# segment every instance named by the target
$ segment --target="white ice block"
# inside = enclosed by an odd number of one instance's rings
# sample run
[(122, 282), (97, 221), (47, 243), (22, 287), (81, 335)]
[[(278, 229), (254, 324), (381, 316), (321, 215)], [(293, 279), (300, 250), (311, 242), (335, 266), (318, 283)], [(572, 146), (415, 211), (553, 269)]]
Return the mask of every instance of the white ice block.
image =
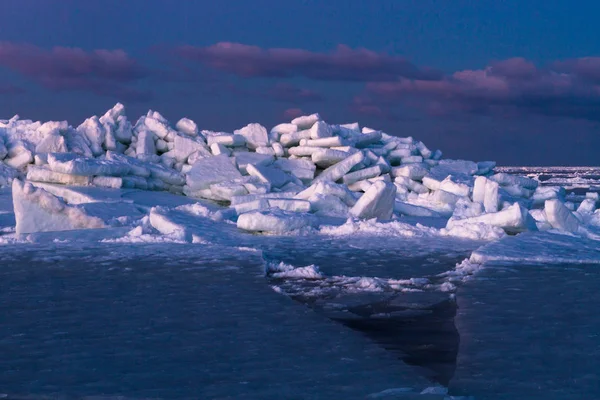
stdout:
[(246, 145), (246, 139), (244, 136), (237, 134), (230, 134), (220, 133), (222, 134), (211, 135), (207, 136), (207, 142), (210, 147), (213, 143), (218, 143), (228, 147), (238, 147)]
[(198, 136), (198, 127), (196, 123), (192, 120), (187, 118), (183, 118), (178, 121), (176, 125), (176, 129), (180, 132), (190, 136)]
[(15, 214), (16, 226), (16, 233), (19, 234), (50, 231), (60, 231), (78, 229), (86, 229), (103, 228), (107, 225), (99, 218), (88, 215), (84, 210), (78, 207), (68, 205), (59, 198), (49, 193), (43, 189), (34, 187), (31, 183), (28, 183), (15, 179), (12, 186), (13, 205)]
[(527, 189), (535, 190), (538, 186), (539, 182), (536, 180), (520, 176), (512, 175), (505, 173), (498, 173), (488, 178), (498, 183), (502, 186), (520, 186)]
[(296, 147), (292, 147), (288, 149), (289, 154), (292, 155), (300, 157), (312, 156), (315, 152), (321, 152), (324, 150), (323, 149), (319, 147), (298, 146)]
[(455, 182), (449, 177), (445, 178), (440, 184), (440, 190), (443, 190), (447, 192), (452, 193), (460, 197), (464, 197), (468, 196), (470, 192), (470, 187), (465, 184)]
[(564, 204), (564, 203), (557, 199), (552, 199), (545, 202), (544, 210), (549, 224), (554, 228), (563, 231), (574, 233), (578, 232), (580, 229), (580, 224), (578, 220), (568, 208)]
[(251, 123), (242, 128), (233, 132), (237, 134), (244, 136), (246, 140), (249, 149), (255, 149), (262, 146), (268, 146), (269, 140), (266, 128), (259, 124), (255, 123)]
[(297, 132), (298, 128), (298, 126), (294, 124), (290, 123), (283, 123), (277, 125), (270, 130), (272, 131), (270, 132), (279, 134), (279, 135), (292, 133)]
[(331, 166), (343, 160), (349, 156), (349, 153), (337, 150), (327, 149), (321, 149), (323, 150), (313, 152), (311, 156), (312, 162), (322, 168), (326, 168)]
[(300, 144), (303, 146), (316, 147), (322, 147), (327, 148), (343, 146), (344, 142), (341, 137), (337, 136), (333, 136), (331, 137), (326, 137), (314, 139), (302, 139)]
[(174, 138), (174, 148), (168, 153), (172, 153), (172, 157), (179, 162), (185, 162), (192, 153), (197, 152), (201, 155), (205, 157), (209, 157), (212, 155), (203, 140), (196, 138), (187, 136), (177, 135)]
[(334, 182), (340, 179), (351, 170), (354, 166), (358, 164), (364, 160), (364, 155), (361, 151), (349, 156), (345, 159), (330, 167), (326, 169), (318, 176), (314, 179), (318, 182), (321, 181), (332, 181)]
[(243, 152), (241, 153), (235, 153), (234, 156), (235, 163), (242, 174), (247, 174), (247, 169), (248, 165), (254, 165), (267, 166), (271, 165), (274, 161), (274, 157), (270, 155), (248, 152)]
[(27, 180), (37, 182), (56, 183), (66, 185), (81, 185), (83, 186), (91, 184), (92, 180), (91, 176), (82, 176), (66, 174), (58, 172), (55, 172), (45, 168), (34, 166), (29, 166), (27, 173)]
[(310, 129), (315, 123), (321, 119), (319, 113), (315, 113), (310, 115), (302, 116), (295, 118), (291, 121), (291, 123), (297, 126), (299, 130)]
[(389, 220), (393, 214), (396, 190), (396, 187), (391, 183), (380, 181), (373, 184), (362, 196), (351, 209), (350, 212), (354, 217), (367, 219), (376, 218), (382, 220)]
[(355, 182), (362, 180), (376, 177), (382, 174), (382, 170), (379, 165), (375, 165), (375, 166), (349, 173), (343, 176), (343, 184), (349, 185)]
[(309, 212), (311, 209), (311, 204), (309, 201), (296, 199), (290, 199), (282, 198), (280, 199), (266, 199), (270, 207), (274, 208), (278, 208), (284, 211), (301, 212)]
[(301, 130), (303, 131), (298, 131), (282, 134), (279, 141), (283, 147), (288, 147), (297, 146), (301, 140), (306, 140), (311, 138), (310, 130)]
[(329, 194), (325, 194), (315, 193), (308, 198), (311, 205), (311, 210), (317, 215), (333, 216), (342, 217), (347, 217), (349, 212), (349, 207), (339, 197)]
[(480, 216), (470, 218), (458, 219), (451, 218), (448, 222), (446, 228), (451, 229), (456, 226), (481, 223), (499, 227), (503, 229), (508, 233), (517, 233), (528, 230), (535, 230), (537, 227), (530, 225), (528, 210), (517, 203), (516, 203), (511, 206), (495, 213), (487, 213)]
[(58, 133), (54, 132), (47, 135), (38, 143), (35, 149), (35, 153), (63, 153), (68, 151), (66, 142), (64, 137)]
[(478, 176), (475, 180), (474, 184), (472, 197), (474, 202), (478, 202), (484, 206), (485, 212), (490, 213), (497, 212), (499, 204), (499, 184), (482, 176)]
[(130, 166), (125, 163), (108, 159), (103, 159), (83, 158), (70, 153), (54, 153), (48, 155), (48, 162), (49, 168), (53, 171), (66, 174), (86, 176), (122, 176), (127, 175), (130, 171)]
[(314, 216), (307, 214), (303, 214), (299, 213), (282, 211), (277, 209), (273, 209), (268, 211), (260, 211), (248, 212), (240, 215), (237, 221), (237, 227), (240, 229), (255, 232), (282, 233), (288, 232), (311, 226), (314, 222)]
[[(322, 121), (317, 121), (310, 129), (310, 135), (311, 139), (331, 138), (332, 134), (332, 130), (331, 128), (326, 122)], [(323, 146), (318, 146), (321, 147)]]
[(278, 168), (258, 165), (253, 165), (251, 164), (247, 166), (247, 171), (250, 176), (253, 176), (261, 180), (262, 182), (267, 183), (274, 188), (280, 188), (291, 180), (291, 176)]
[(94, 156), (98, 156), (104, 153), (102, 146), (105, 138), (106, 132), (105, 128), (100, 122), (98, 116), (94, 116), (87, 119), (78, 127), (77, 126), (77, 131), (85, 136), (88, 140), (89, 145), (92, 152)]
[(209, 188), (211, 184), (242, 178), (241, 174), (228, 157), (224, 155), (220, 155), (198, 160), (186, 176), (186, 183), (190, 190), (194, 191)]
[(146, 130), (142, 130), (144, 131), (139, 132), (137, 138), (138, 138), (136, 146), (136, 155), (156, 155), (156, 150), (154, 138), (154, 134), (150, 131)]
[(404, 202), (396, 200), (394, 204), (394, 211), (399, 214), (403, 215), (419, 217), (440, 217), (439, 213), (433, 210), (420, 206), (414, 205)]
[(92, 185), (100, 187), (116, 189), (120, 189), (123, 185), (123, 181), (121, 177), (96, 176), (92, 180)]
[(391, 175), (394, 177), (400, 176), (404, 176), (409, 178), (413, 180), (422, 180), (424, 176), (426, 176), (430, 171), (421, 164), (409, 164), (398, 167), (391, 168)]

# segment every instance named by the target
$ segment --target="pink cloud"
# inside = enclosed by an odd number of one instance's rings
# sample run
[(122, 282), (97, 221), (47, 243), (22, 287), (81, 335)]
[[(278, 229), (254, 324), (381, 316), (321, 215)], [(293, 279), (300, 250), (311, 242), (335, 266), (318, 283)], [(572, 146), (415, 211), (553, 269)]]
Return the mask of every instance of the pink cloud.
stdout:
[(333, 51), (326, 53), (313, 52), (308, 50), (288, 48), (264, 48), (237, 43), (221, 42), (208, 47), (182, 46), (174, 49), (174, 53), (181, 58), (190, 61), (194, 61), (214, 69), (244, 77), (303, 77), (316, 80), (339, 81), (383, 81), (396, 79), (400, 77), (424, 80), (435, 80), (441, 78), (441, 73), (435, 70), (419, 68), (402, 57), (375, 52), (364, 48), (353, 49), (344, 45), (340, 45)]
[(283, 113), (283, 118), (289, 120), (291, 120), (300, 116), (304, 115), (304, 112), (299, 108), (288, 108), (290, 109), (286, 109)]
[[(571, 65), (571, 73), (561, 73), (553, 69), (541, 69), (520, 57), (493, 63), (484, 69), (459, 71), (439, 81), (430, 81), (402, 79), (389, 82), (371, 82), (366, 85), (367, 93), (379, 103), (390, 107), (396, 103), (416, 102), (437, 115), (449, 114), (453, 112), (487, 114), (497, 114), (507, 116), (526, 113), (549, 115), (556, 115), (598, 120), (600, 116), (598, 112), (600, 105), (600, 86), (591, 83), (593, 68), (587, 65), (584, 69), (580, 61), (560, 65)], [(584, 74), (587, 80), (583, 80)]]
[(130, 88), (124, 86), (147, 76), (147, 71), (126, 53), (122, 50), (98, 50), (86, 51), (79, 48), (55, 47), (49, 50), (28, 44), (20, 44), (8, 42), (0, 42), (0, 65), (24, 76), (51, 90), (77, 90), (90, 91), (100, 95), (127, 97), (124, 99), (142, 99), (150, 94)]

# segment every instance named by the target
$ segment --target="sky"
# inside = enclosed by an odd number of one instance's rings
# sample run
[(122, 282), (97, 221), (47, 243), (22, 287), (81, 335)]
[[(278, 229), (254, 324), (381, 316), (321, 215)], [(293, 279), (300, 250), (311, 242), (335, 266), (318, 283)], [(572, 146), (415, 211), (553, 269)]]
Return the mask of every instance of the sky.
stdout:
[(36, 120), (68, 120), (74, 127), (91, 115), (100, 115), (117, 102), (125, 104), (129, 118), (135, 120), (152, 108), (174, 122), (183, 117), (193, 118), (202, 129), (231, 131), (254, 121), (269, 127), (302, 114), (317, 112), (329, 123), (355, 122), (399, 136), (411, 136), (443, 151), (445, 157), (475, 160), (495, 160), (501, 165), (600, 165), (600, 46), (597, 23), (600, 2), (589, 0), (572, 1), (556, 0), (336, 0), (2, 0), (3, 21), (0, 25), (0, 118), (19, 117)]

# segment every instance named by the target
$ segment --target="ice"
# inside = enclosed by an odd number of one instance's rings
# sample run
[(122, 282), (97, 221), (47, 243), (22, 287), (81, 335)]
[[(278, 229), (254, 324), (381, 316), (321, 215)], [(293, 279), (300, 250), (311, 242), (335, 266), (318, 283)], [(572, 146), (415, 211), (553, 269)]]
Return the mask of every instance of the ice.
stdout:
[(347, 204), (342, 201), (339, 197), (329, 194), (313, 193), (308, 199), (311, 205), (311, 209), (316, 215), (320, 215), (344, 217), (348, 217), (349, 208)]
[(20, 234), (36, 232), (103, 228), (106, 226), (100, 218), (90, 216), (81, 209), (77, 207), (67, 205), (64, 201), (40, 188), (36, 188), (31, 184), (15, 179), (12, 186), (13, 201), (16, 223), (16, 233)]
[(257, 153), (245, 152), (235, 153), (235, 162), (240, 172), (247, 175), (247, 166), (252, 164), (253, 165), (267, 166), (272, 164), (274, 161), (274, 157), (270, 155), (261, 154)]
[(217, 143), (224, 145), (222, 146), (235, 147), (244, 146), (246, 143), (246, 138), (239, 134), (234, 134), (221, 133), (217, 134), (212, 134), (207, 136), (207, 141), (209, 146), (212, 146), (212, 144)]
[(433, 210), (424, 207), (411, 204), (396, 200), (394, 204), (394, 211), (400, 214), (405, 215), (419, 217), (442, 217), (439, 213)]
[(336, 184), (332, 182), (322, 181), (314, 184), (305, 190), (297, 194), (296, 198), (302, 199), (306, 200), (311, 198), (315, 194), (328, 195), (332, 195), (341, 199), (346, 205), (351, 207), (355, 205), (357, 200), (353, 194), (345, 186), (340, 184)]
[(295, 156), (301, 157), (312, 156), (314, 153), (323, 151), (323, 149), (319, 147), (299, 146), (295, 146), (297, 147), (291, 147), (288, 151), (289, 154)]
[(102, 159), (82, 158), (70, 153), (54, 153), (48, 155), (48, 163), (51, 170), (65, 174), (85, 176), (103, 175), (110, 176), (122, 176), (129, 174), (130, 168), (128, 164), (107, 159)]
[(284, 233), (312, 226), (315, 222), (314, 216), (310, 214), (304, 214), (273, 209), (268, 211), (257, 211), (245, 213), (239, 216), (237, 223), (237, 227), (243, 230), (255, 232)]
[(93, 178), (92, 183), (95, 186), (107, 188), (120, 189), (123, 185), (123, 181), (121, 177), (98, 176), (97, 176)]
[(343, 176), (343, 184), (349, 185), (358, 181), (376, 177), (382, 174), (382, 170), (379, 165), (375, 165), (375, 166), (349, 173)]
[(94, 156), (98, 156), (104, 153), (102, 146), (105, 140), (106, 130), (99, 120), (98, 116), (94, 116), (87, 119), (77, 128), (77, 131), (83, 134), (87, 139), (91, 150)]
[(297, 146), (301, 141), (306, 139), (310, 139), (311, 135), (309, 130), (304, 130), (302, 131), (296, 131), (288, 133), (281, 135), (280, 140), (280, 144), (285, 147)]
[[(310, 129), (310, 135), (311, 139), (316, 140), (314, 139), (330, 138), (332, 135), (332, 129), (328, 124), (323, 121), (317, 121)], [(321, 145), (316, 147), (322, 147)]]
[(178, 161), (183, 162), (187, 161), (191, 154), (197, 152), (200, 156), (204, 157), (208, 157), (212, 156), (211, 152), (208, 149), (202, 140), (197, 138), (180, 136), (179, 134), (174, 137), (174, 146), (170, 153), (172, 153), (172, 157)]
[(33, 154), (28, 149), (24, 149), (18, 152), (14, 155), (10, 155), (10, 149), (9, 152), (9, 158), (4, 159), (4, 163), (10, 167), (16, 169), (21, 170), (26, 166), (34, 161)]
[(317, 147), (324, 147), (326, 148), (343, 146), (344, 142), (342, 138), (338, 136), (332, 136), (330, 137), (325, 137), (313, 139), (303, 139), (299, 142), (301, 146)]
[(299, 212), (304, 213), (311, 211), (311, 202), (303, 200), (282, 198), (276, 199), (271, 198), (267, 200), (269, 207), (275, 208), (279, 208), (280, 210), (287, 211)]
[(238, 134), (245, 137), (247, 144), (250, 149), (255, 149), (262, 146), (266, 146), (269, 144), (269, 140), (266, 128), (261, 125), (256, 123), (252, 123), (240, 129), (235, 131), (234, 134)]
[(315, 181), (332, 181), (334, 182), (340, 179), (346, 174), (355, 166), (360, 163), (364, 160), (364, 153), (358, 152), (354, 154), (349, 156), (343, 160), (336, 164), (324, 170), (320, 175), (316, 177)]
[(137, 138), (136, 153), (138, 156), (151, 155), (155, 155), (156, 151), (154, 139), (154, 135), (151, 131), (144, 130), (138, 134)]
[(280, 188), (290, 181), (291, 179), (290, 175), (281, 170), (277, 168), (258, 165), (253, 165), (251, 164), (247, 166), (247, 171), (250, 176), (253, 176), (259, 179), (263, 182), (269, 184), (273, 188)]
[(516, 203), (511, 206), (495, 213), (488, 213), (480, 216), (468, 218), (458, 219), (451, 218), (448, 222), (447, 229), (451, 229), (457, 226), (463, 226), (471, 224), (477, 224), (481, 223), (498, 227), (503, 229), (508, 233), (516, 233), (528, 230), (535, 230), (535, 226), (529, 218), (528, 210), (523, 208), (520, 204)]
[(281, 158), (274, 161), (274, 166), (275, 166), (283, 171), (287, 172), (302, 180), (310, 181), (314, 178), (314, 174), (316, 169), (315, 165), (311, 162), (307, 160), (301, 159), (291, 159)]
[(473, 201), (480, 203), (484, 206), (485, 211), (489, 213), (498, 212), (499, 198), (498, 193), (499, 187), (498, 183), (490, 180), (482, 176), (480, 176), (475, 179), (473, 191)]
[(297, 126), (299, 130), (310, 129), (315, 123), (321, 119), (319, 114), (315, 113), (310, 115), (302, 116), (295, 118), (291, 121), (291, 123)]
[(419, 164), (411, 164), (402, 166), (398, 167), (391, 168), (391, 173), (393, 177), (403, 176), (413, 180), (420, 180), (428, 174), (429, 170), (423, 166)]
[(313, 163), (322, 168), (326, 168), (331, 166), (341, 161), (347, 157), (349, 153), (337, 150), (327, 149), (326, 150), (316, 151), (311, 154), (311, 158)]
[(554, 228), (562, 231), (575, 233), (579, 231), (581, 226), (580, 223), (570, 210), (564, 205), (564, 203), (557, 199), (553, 199), (551, 200), (546, 200), (544, 208), (545, 214), (550, 225)]
[(381, 181), (378, 181), (373, 184), (361, 197), (351, 209), (350, 213), (356, 217), (369, 219), (374, 218), (381, 220), (389, 220), (393, 214), (395, 197), (396, 193), (396, 188), (393, 184)]
[(223, 155), (219, 155), (208, 158), (202, 159), (195, 163), (192, 168), (186, 176), (186, 183), (189, 190), (194, 191), (209, 188), (211, 184), (237, 179), (243, 177), (227, 156)]
[(62, 135), (55, 131), (53, 131), (45, 136), (45, 138), (36, 146), (35, 151), (37, 153), (63, 153), (68, 151), (65, 139)]
[(539, 182), (536, 180), (524, 177), (514, 175), (510, 175), (505, 173), (499, 173), (491, 176), (488, 178), (498, 183), (502, 186), (516, 186), (521, 187), (527, 189), (535, 190), (538, 186)]
[(181, 118), (176, 124), (176, 129), (180, 132), (190, 136), (198, 136), (198, 128), (196, 123), (190, 119), (186, 118)]
[(88, 185), (92, 183), (92, 178), (88, 176), (75, 175), (55, 172), (43, 167), (29, 166), (27, 172), (27, 179), (30, 181), (52, 183), (57, 183), (67, 185)]
[(277, 125), (271, 129), (272, 134), (273, 133), (277, 133), (279, 135), (292, 133), (297, 132), (298, 128), (298, 126), (292, 123), (283, 123)]

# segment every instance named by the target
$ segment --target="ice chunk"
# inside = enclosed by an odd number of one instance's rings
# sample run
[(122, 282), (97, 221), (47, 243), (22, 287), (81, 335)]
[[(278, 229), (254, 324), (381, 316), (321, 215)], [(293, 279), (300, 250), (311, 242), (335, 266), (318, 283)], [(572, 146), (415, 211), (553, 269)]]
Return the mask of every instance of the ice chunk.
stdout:
[(403, 157), (401, 158), (401, 162), (402, 164), (421, 163), (423, 162), (423, 157), (421, 156), (411, 155), (413, 156)]
[(264, 210), (269, 208), (269, 204), (267, 199), (258, 199), (240, 204), (233, 206), (237, 214), (240, 215), (247, 212), (259, 210)]
[(285, 155), (285, 151), (283, 147), (280, 143), (276, 142), (272, 144), (272, 148), (275, 156), (278, 157), (284, 157)]
[(74, 175), (89, 176), (99, 175), (108, 176), (120, 176), (127, 175), (130, 170), (129, 165), (122, 162), (105, 159), (82, 158), (70, 153), (54, 153), (48, 155), (48, 163), (51, 170), (57, 172)]
[(187, 118), (183, 118), (178, 121), (176, 125), (176, 129), (182, 133), (183, 133), (190, 136), (198, 136), (198, 129), (197, 124), (192, 120)]
[(278, 125), (277, 125), (271, 129), (271, 133), (276, 133), (281, 135), (283, 134), (287, 134), (297, 132), (298, 128), (298, 126), (294, 124), (290, 123), (283, 123)]
[(106, 132), (105, 128), (100, 122), (97, 116), (94, 116), (87, 119), (78, 127), (77, 126), (77, 131), (84, 135), (88, 140), (89, 145), (90, 143), (90, 148), (94, 156), (98, 156), (104, 153), (102, 146), (105, 138)]
[(106, 159), (125, 164), (129, 167), (129, 173), (137, 176), (146, 178), (150, 176), (151, 174), (147, 164), (135, 158), (126, 156), (127, 155), (121, 155), (111, 151), (106, 152)]
[(393, 177), (404, 176), (410, 179), (415, 180), (422, 180), (430, 171), (422, 165), (418, 164), (409, 164), (399, 167), (395, 167), (391, 169), (391, 174)]
[(26, 168), (24, 167), (33, 162), (34, 160), (32, 152), (26, 149), (22, 149), (22, 151), (18, 152), (14, 156), (10, 156), (10, 150), (9, 153), (10, 158), (3, 159), (5, 164), (13, 168), (20, 170)]
[(246, 143), (246, 139), (244, 136), (237, 134), (229, 134), (221, 133), (219, 134), (211, 135), (207, 137), (207, 141), (209, 146), (215, 143), (223, 144), (223, 146), (234, 147), (244, 146)]
[(347, 205), (338, 197), (331, 194), (325, 194), (315, 193), (309, 197), (311, 208), (316, 215), (339, 216), (347, 217), (349, 209)]
[(15, 179), (12, 186), (13, 204), (15, 214), (16, 226), (16, 234), (50, 231), (58, 231), (78, 229), (86, 229), (103, 228), (107, 225), (99, 218), (88, 215), (83, 209), (65, 204), (61, 199), (49, 193), (43, 189), (34, 187), (32, 184)]
[(314, 173), (316, 168), (314, 164), (308, 160), (300, 159), (290, 159), (282, 158), (275, 161), (274, 166), (297, 177), (297, 178), (305, 180), (312, 180), (314, 177)]
[(76, 131), (70, 128), (64, 135), (66, 141), (67, 147), (70, 152), (75, 153), (81, 155), (85, 157), (92, 157), (93, 154), (88, 144), (87, 138)]
[(233, 132), (237, 134), (244, 136), (246, 140), (247, 144), (250, 149), (255, 149), (262, 146), (268, 146), (269, 140), (266, 128), (259, 124), (255, 123), (251, 123), (242, 128)]
[(440, 189), (445, 191), (456, 195), (460, 197), (464, 197), (468, 196), (470, 192), (470, 188), (466, 184), (458, 183), (454, 182), (450, 177), (445, 178), (440, 184)]
[(358, 181), (375, 177), (381, 175), (382, 171), (381, 167), (379, 165), (375, 165), (375, 166), (349, 173), (343, 176), (343, 180), (344, 184), (348, 185)]
[(433, 210), (423, 207), (396, 200), (394, 204), (394, 211), (400, 214), (409, 216), (422, 217), (440, 217), (441, 215), (437, 212)]
[(548, 186), (539, 186), (535, 191), (532, 196), (533, 204), (538, 205), (543, 204), (547, 200), (554, 199), (558, 199), (564, 202), (566, 194), (564, 187)]
[(307, 156), (311, 156), (316, 152), (321, 152), (324, 150), (323, 149), (319, 147), (297, 146), (298, 147), (293, 147), (288, 150), (289, 154), (292, 155), (300, 157)]
[(52, 132), (54, 133), (50, 133), (41, 140), (35, 149), (36, 153), (59, 153), (68, 151), (67, 147), (66, 142), (63, 136), (56, 132)]
[(332, 182), (325, 181), (315, 183), (305, 190), (297, 194), (295, 198), (302, 199), (310, 199), (314, 194), (331, 195), (335, 196), (339, 198), (348, 206), (354, 206), (356, 203), (356, 199), (354, 195), (345, 185), (337, 184)]
[(499, 184), (482, 176), (478, 176), (475, 180), (473, 191), (473, 201), (480, 203), (484, 206), (485, 212), (489, 213), (493, 213), (498, 211), (499, 200), (499, 196), (498, 192), (499, 188)]
[(292, 120), (291, 123), (297, 126), (299, 130), (310, 129), (315, 123), (321, 119), (319, 114), (315, 113), (310, 115), (297, 117)]
[(364, 154), (361, 152), (357, 152), (336, 164), (324, 170), (320, 175), (316, 177), (315, 181), (325, 181), (329, 180), (334, 182), (338, 180), (348, 173), (353, 167), (360, 163), (364, 160)]
[(18, 175), (18, 171), (0, 162), (0, 187), (6, 187), (12, 184), (13, 179), (15, 179)]
[(114, 131), (114, 135), (116, 140), (124, 144), (130, 144), (133, 136), (133, 130), (130, 121), (129, 122), (125, 116), (119, 116), (116, 121), (117, 125), (116, 129)]
[(234, 181), (228, 181), (224, 182), (221, 182), (210, 185), (210, 189), (213, 195), (222, 200), (227, 201), (231, 201), (232, 196), (240, 196), (247, 195), (248, 192), (243, 183)]
[(373, 184), (354, 205), (350, 211), (351, 214), (359, 218), (363, 218), (367, 219), (376, 218), (382, 220), (387, 220), (391, 218), (394, 208), (396, 188), (393, 184), (381, 181), (378, 181)]
[[(223, 154), (227, 156), (231, 155), (230, 154), (230, 150), (220, 143), (213, 143), (210, 147), (211, 150), (213, 155), (219, 155)], [(194, 162), (196, 161), (198, 160), (194, 160)]]
[[(317, 121), (310, 129), (310, 137), (313, 139), (330, 138), (332, 135), (332, 130), (330, 126), (326, 123), (323, 121)], [(318, 146), (321, 147), (323, 146)]]
[(557, 199), (546, 200), (544, 209), (548, 222), (553, 228), (568, 232), (577, 233), (580, 228), (580, 224), (576, 217), (572, 213), (564, 204), (564, 203)]
[(61, 173), (52, 171), (42, 167), (30, 166), (27, 172), (27, 179), (30, 181), (52, 183), (57, 183), (67, 185), (87, 185), (91, 184), (92, 178), (89, 176), (81, 176)]
[(112, 177), (102, 176), (98, 176), (93, 178), (92, 183), (95, 186), (107, 188), (120, 189), (123, 185), (123, 181), (121, 177)]
[(580, 214), (590, 214), (594, 212), (596, 208), (596, 200), (589, 198), (587, 198), (582, 201), (576, 211)]
[(157, 113), (153, 113), (151, 116), (147, 116), (143, 121), (144, 127), (140, 126), (139, 131), (146, 131), (148, 130), (152, 133), (157, 137), (164, 140), (168, 140), (168, 136), (173, 133), (172, 129), (168, 127), (167, 122), (161, 115)]
[(156, 151), (154, 139), (154, 134), (147, 130), (139, 132), (137, 137), (136, 152), (137, 155), (155, 155)]
[(344, 144), (343, 139), (338, 136), (333, 136), (331, 137), (326, 137), (314, 139), (302, 139), (300, 143), (301, 146), (318, 147), (324, 147), (326, 148), (343, 146)]
[(283, 233), (300, 229), (313, 225), (315, 221), (313, 216), (309, 214), (303, 214), (299, 213), (282, 211), (277, 209), (273, 209), (268, 211), (257, 211), (245, 213), (239, 216), (237, 223), (237, 228), (249, 231), (256, 232)]
[(186, 176), (186, 183), (189, 189), (193, 191), (209, 188), (211, 184), (242, 178), (242, 176), (238, 170), (227, 156), (223, 155), (220, 155), (198, 160)]
[(240, 172), (246, 174), (248, 165), (253, 165), (268, 166), (272, 164), (274, 160), (274, 156), (249, 152), (243, 152), (241, 153), (235, 153), (235, 162)]
[(458, 225), (476, 224), (481, 223), (499, 227), (503, 229), (508, 233), (517, 233), (528, 230), (537, 230), (534, 221), (530, 220), (528, 210), (523, 207), (520, 204), (516, 203), (511, 206), (498, 212), (485, 214), (476, 217), (461, 219), (457, 219), (451, 218), (445, 228), (450, 229)]
[(128, 188), (146, 190), (148, 189), (148, 180), (140, 176), (124, 176), (126, 177), (122, 177), (122, 187), (124, 188)]
[(208, 157), (212, 156), (211, 152), (208, 149), (202, 140), (195, 138), (176, 135), (174, 139), (174, 146), (172, 153), (173, 158), (180, 162), (185, 162), (192, 153), (197, 152), (204, 157)]
[(309, 130), (304, 130), (302, 131), (294, 132), (283, 134), (280, 138), (280, 144), (285, 147), (297, 146), (301, 140), (310, 139), (311, 135)]
[(328, 149), (324, 149), (319, 151), (314, 151), (311, 155), (312, 162), (322, 168), (326, 168), (331, 166), (345, 159), (349, 154), (343, 151)]
[(536, 180), (520, 176), (512, 175), (505, 173), (499, 173), (491, 176), (490, 179), (498, 183), (502, 186), (520, 186), (527, 189), (535, 190), (538, 186), (539, 182)]
[(478, 162), (477, 165), (478, 169), (476, 173), (478, 175), (484, 175), (488, 174), (493, 171), (496, 166), (496, 162), (492, 161), (485, 161), (481, 162)]
[(291, 178), (288, 174), (281, 170), (277, 168), (265, 166), (257, 165), (253, 165), (251, 164), (247, 166), (247, 171), (249, 175), (254, 176), (261, 180), (262, 182), (270, 184), (271, 187), (279, 188), (281, 187), (291, 180)]
[(309, 212), (311, 209), (311, 204), (309, 201), (296, 199), (290, 199), (283, 198), (279, 199), (266, 199), (270, 207), (278, 208), (285, 211), (302, 212)]
[(355, 146), (358, 148), (363, 148), (368, 146), (372, 144), (380, 142), (382, 138), (382, 132), (380, 131), (376, 131), (372, 132), (359, 135), (356, 136), (356, 141)]

